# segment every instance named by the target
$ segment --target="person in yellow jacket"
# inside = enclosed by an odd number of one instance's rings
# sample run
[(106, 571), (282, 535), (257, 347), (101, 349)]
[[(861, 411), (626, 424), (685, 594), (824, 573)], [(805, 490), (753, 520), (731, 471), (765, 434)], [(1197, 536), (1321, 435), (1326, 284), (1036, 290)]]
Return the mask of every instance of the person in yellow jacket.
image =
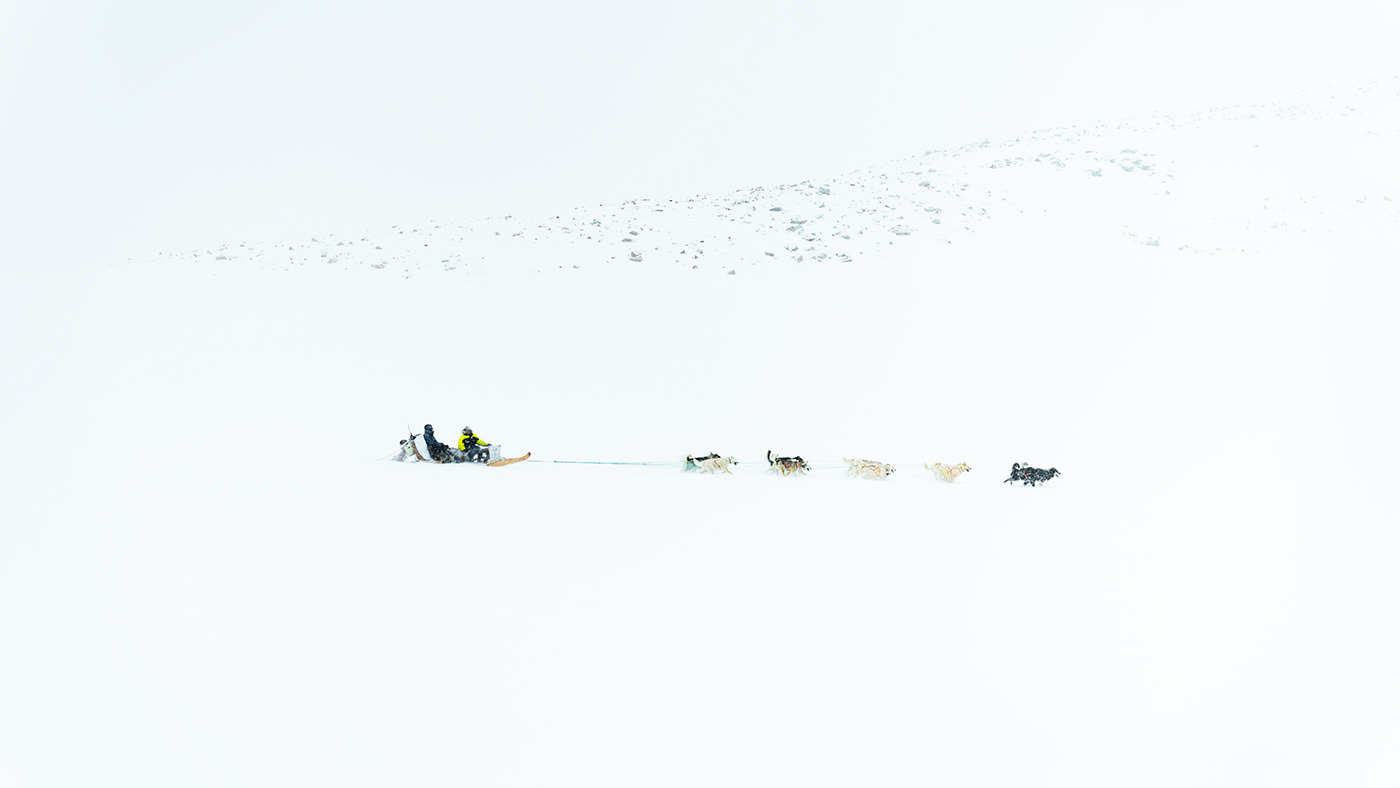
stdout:
[(474, 434), (470, 427), (464, 427), (458, 442), (458, 450), (467, 462), (487, 462), (490, 455), (489, 448), (490, 444)]

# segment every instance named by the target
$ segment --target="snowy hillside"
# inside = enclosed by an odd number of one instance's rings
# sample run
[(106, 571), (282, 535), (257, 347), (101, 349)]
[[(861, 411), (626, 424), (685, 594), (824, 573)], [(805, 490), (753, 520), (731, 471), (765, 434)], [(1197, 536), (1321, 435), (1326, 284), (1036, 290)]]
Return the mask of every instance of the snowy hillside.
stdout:
[[(640, 198), (615, 206), (586, 206), (546, 217), (506, 217), (390, 228), (350, 238), (318, 237), (285, 243), (240, 243), (166, 256), (176, 263), (237, 261), (275, 269), (309, 266), (364, 267), (407, 275), (437, 271), (489, 272), (500, 269), (585, 268), (632, 261), (725, 272), (782, 263), (844, 263), (891, 259), (937, 261), (927, 256), (951, 253), (941, 246), (996, 232), (1008, 217), (1049, 213), (1076, 221), (1076, 230), (1199, 254), (1277, 252), (1350, 220), (1354, 214), (1382, 224), (1395, 219), (1393, 79), (1266, 104), (1233, 106), (992, 138), (843, 175), (714, 195)], [(1326, 150), (1344, 139), (1345, 148)]]
[[(233, 239), (79, 275), (27, 271), (4, 297), (7, 345), (0, 552), (0, 783), (19, 786), (724, 785), (885, 786), (1392, 785), (1400, 772), (1397, 599), (1395, 511), (1377, 468), (1396, 437), (1394, 266), (1400, 255), (1400, 80), (1290, 99), (995, 137), (854, 172), (721, 194), (650, 196), (536, 217), (455, 218), (297, 240)], [(389, 463), (398, 440), (429, 421), (448, 437), (465, 425), (531, 461), (502, 469)], [(710, 450), (739, 459), (734, 475), (682, 473), (681, 457)], [(1063, 475), (1038, 488), (1002, 484), (1013, 461), (1058, 468)], [(891, 462), (899, 470), (884, 482), (847, 478), (843, 456)], [(812, 459), (813, 473), (789, 479), (766, 472), (766, 450)], [(921, 466), (966, 461), (973, 471), (946, 485)]]

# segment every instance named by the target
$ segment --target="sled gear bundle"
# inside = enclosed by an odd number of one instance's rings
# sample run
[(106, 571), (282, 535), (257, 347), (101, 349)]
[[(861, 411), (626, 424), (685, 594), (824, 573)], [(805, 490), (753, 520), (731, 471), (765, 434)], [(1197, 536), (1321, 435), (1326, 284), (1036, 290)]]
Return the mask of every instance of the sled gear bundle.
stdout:
[(401, 462), (406, 461), (411, 457), (413, 462), (434, 462), (436, 461), (426, 459), (419, 453), (416, 442), (417, 435), (410, 432), (410, 437), (399, 441), (399, 452), (391, 459)]

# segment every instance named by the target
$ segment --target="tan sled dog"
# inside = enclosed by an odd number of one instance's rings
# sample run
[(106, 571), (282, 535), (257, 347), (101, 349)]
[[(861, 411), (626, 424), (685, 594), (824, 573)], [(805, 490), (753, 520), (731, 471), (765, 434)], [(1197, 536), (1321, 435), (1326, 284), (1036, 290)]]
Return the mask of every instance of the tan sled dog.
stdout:
[(965, 462), (951, 466), (940, 463), (935, 463), (931, 466), (927, 464), (924, 465), (925, 468), (932, 471), (936, 476), (946, 482), (950, 483), (963, 473), (970, 472), (970, 468)]
[(844, 461), (848, 463), (848, 474), (860, 478), (883, 479), (896, 471), (893, 466), (885, 463), (861, 459), (851, 459), (842, 457)]

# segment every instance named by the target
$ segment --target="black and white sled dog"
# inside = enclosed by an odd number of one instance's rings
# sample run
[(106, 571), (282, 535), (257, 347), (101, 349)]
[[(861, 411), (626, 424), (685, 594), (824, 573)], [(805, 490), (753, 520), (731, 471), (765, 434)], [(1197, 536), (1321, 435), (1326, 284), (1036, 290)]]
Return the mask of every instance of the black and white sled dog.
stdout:
[(1025, 485), (1036, 486), (1037, 482), (1043, 483), (1061, 474), (1056, 468), (1042, 469), (1014, 462), (1008, 479), (1003, 482), (1008, 483), (1020, 481)]
[(770, 449), (767, 453), (767, 458), (771, 471), (784, 475), (804, 475), (810, 470), (810, 466), (801, 456), (787, 457), (777, 457)]

